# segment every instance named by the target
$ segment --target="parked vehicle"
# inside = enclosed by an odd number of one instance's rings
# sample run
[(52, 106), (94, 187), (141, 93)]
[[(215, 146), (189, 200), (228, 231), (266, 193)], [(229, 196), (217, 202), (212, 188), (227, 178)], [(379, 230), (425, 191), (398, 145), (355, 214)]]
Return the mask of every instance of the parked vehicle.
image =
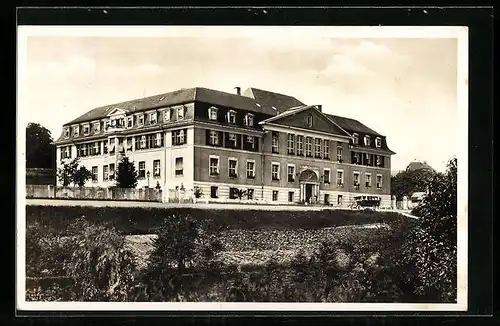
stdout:
[(376, 209), (380, 207), (381, 197), (377, 196), (355, 196), (352, 205), (351, 203), (351, 207), (352, 209), (356, 209), (369, 208)]

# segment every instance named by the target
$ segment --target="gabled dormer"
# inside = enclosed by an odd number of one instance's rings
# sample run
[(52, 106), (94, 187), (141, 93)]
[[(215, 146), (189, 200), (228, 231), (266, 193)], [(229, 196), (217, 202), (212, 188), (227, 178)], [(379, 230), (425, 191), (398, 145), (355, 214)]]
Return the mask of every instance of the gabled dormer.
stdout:
[(112, 131), (117, 129), (121, 129), (125, 127), (125, 118), (126, 112), (123, 110), (119, 108), (113, 108), (107, 115), (107, 120), (105, 123), (105, 131)]

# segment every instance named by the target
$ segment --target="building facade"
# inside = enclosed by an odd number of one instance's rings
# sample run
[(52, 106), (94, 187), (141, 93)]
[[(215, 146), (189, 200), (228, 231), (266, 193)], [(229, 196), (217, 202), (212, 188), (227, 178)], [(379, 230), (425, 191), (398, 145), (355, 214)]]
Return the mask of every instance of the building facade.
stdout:
[(244, 190), (246, 199), (280, 204), (305, 202), (348, 206), (357, 195), (381, 196), (381, 206), (390, 206), (390, 166), (392, 151), (388, 148), (386, 137), (355, 120), (324, 113), (320, 105), (307, 105), (290, 96), (252, 88), (234, 94), (203, 88), (192, 88), (97, 108), (64, 125), (62, 134), (56, 142), (58, 167), (76, 157), (94, 174), (87, 186), (107, 187), (115, 185), (116, 171), (121, 158), (125, 156), (134, 163), (139, 175), (138, 187), (161, 187), (165, 196), (164, 200), (168, 202), (169, 190), (180, 189), (191, 195), (197, 188), (214, 202), (237, 199), (239, 190)]

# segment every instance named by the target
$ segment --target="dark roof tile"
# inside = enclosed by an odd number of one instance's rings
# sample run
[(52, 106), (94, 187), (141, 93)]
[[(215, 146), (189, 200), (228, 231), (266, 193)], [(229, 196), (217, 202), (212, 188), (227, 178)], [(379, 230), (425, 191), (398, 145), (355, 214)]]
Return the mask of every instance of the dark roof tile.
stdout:
[(353, 119), (339, 116), (330, 114), (326, 114), (326, 116), (333, 120), (336, 123), (342, 128), (351, 133), (354, 132), (358, 133), (369, 134), (379, 136), (383, 136), (355, 119)]

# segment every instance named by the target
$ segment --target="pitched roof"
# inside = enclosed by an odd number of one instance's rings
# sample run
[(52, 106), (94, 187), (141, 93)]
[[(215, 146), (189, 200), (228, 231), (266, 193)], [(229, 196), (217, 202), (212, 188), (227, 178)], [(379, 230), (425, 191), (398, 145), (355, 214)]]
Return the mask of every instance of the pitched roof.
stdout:
[(354, 119), (339, 116), (330, 114), (325, 114), (327, 117), (331, 119), (338, 125), (343, 129), (349, 132), (353, 132), (370, 134), (378, 136), (383, 136), (362, 123)]
[(121, 109), (128, 113), (159, 107), (189, 102), (194, 100), (195, 96), (196, 88), (191, 88), (189, 89), (181, 89), (176, 91), (128, 101), (104, 106), (99, 107), (91, 110), (77, 118), (65, 124), (66, 125), (88, 121), (99, 119), (104, 117), (115, 108)]
[(434, 170), (432, 167), (425, 162), (413, 161), (415, 162), (411, 162), (407, 167), (406, 170), (409, 171), (422, 170), (420, 169), (427, 170)]
[(255, 112), (263, 113), (269, 115), (276, 115), (277, 113), (273, 106), (283, 111), (292, 107), (304, 104), (296, 99), (286, 95), (250, 88), (252, 96), (244, 96), (215, 90), (199, 87), (194, 88), (182, 89), (171, 92), (109, 105), (98, 107), (93, 109), (64, 125), (67, 125), (100, 119), (104, 117), (115, 108), (119, 108), (127, 113), (131, 113), (144, 110), (197, 101)]
[(262, 106), (271, 108), (274, 112), (274, 114), (278, 114), (283, 112), (291, 108), (297, 107), (305, 105), (305, 104), (294, 97), (282, 94), (250, 87), (243, 92), (243, 95), (255, 99), (255, 102), (260, 104)]

